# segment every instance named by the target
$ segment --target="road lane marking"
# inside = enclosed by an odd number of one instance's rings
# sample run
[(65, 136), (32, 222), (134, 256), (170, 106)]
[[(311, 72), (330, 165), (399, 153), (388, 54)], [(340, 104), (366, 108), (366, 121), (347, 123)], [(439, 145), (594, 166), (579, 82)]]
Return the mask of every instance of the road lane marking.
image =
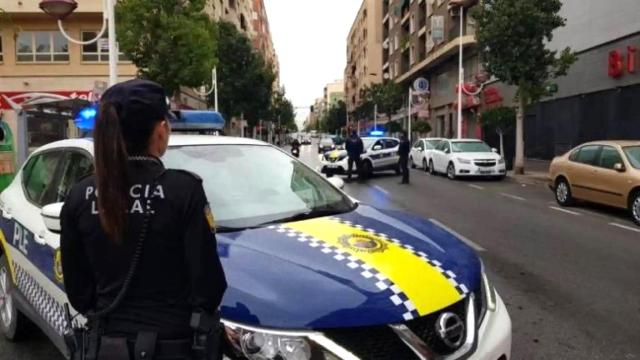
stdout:
[(639, 228), (635, 228), (613, 222), (608, 224), (615, 227), (616, 227), (634, 232), (640, 233), (640, 229)]
[(505, 197), (521, 201), (525, 201), (528, 200), (522, 197), (506, 193), (500, 193), (500, 195)]
[(449, 232), (455, 236), (460, 240), (475, 250), (479, 252), (485, 252), (486, 250), (481, 246), (464, 236), (458, 233), (437, 220), (435, 219), (429, 219), (431, 222), (443, 229)]
[(373, 187), (377, 190), (385, 194), (385, 195), (389, 195), (389, 192), (385, 189), (378, 185), (374, 185)]
[(573, 211), (561, 208), (553, 206), (549, 206), (549, 208), (554, 210), (570, 214), (577, 216), (581, 216), (582, 214), (578, 212)]
[(485, 189), (484, 187), (473, 184), (469, 184), (468, 186), (475, 189), (479, 190), (483, 190)]

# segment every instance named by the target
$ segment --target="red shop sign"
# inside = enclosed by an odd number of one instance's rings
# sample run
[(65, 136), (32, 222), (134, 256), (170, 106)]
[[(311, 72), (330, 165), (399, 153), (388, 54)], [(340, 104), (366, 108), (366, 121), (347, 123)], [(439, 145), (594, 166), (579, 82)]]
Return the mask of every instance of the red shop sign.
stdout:
[(626, 50), (626, 56), (622, 52), (618, 50), (614, 50), (609, 53), (608, 66), (608, 75), (613, 78), (619, 78), (623, 76), (626, 70), (627, 73), (632, 74), (636, 72), (637, 64), (637, 56), (636, 58), (637, 48), (634, 46), (628, 46)]
[(19, 105), (27, 101), (36, 96), (45, 94), (48, 95), (52, 95), (52, 99), (57, 98), (61, 100), (74, 99), (79, 99), (88, 101), (92, 101), (92, 91), (43, 91), (39, 92), (0, 92), (0, 109), (8, 110), (12, 108), (7, 100)]

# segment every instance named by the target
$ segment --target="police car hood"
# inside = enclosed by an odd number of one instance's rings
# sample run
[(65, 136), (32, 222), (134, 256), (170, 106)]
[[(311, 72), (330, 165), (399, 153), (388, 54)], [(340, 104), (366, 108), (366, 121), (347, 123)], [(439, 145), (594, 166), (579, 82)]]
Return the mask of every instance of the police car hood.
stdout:
[(248, 325), (280, 329), (315, 329), (364, 326), (402, 322), (440, 310), (479, 290), (481, 274), (480, 261), (472, 250), (447, 231), (430, 222), (403, 213), (361, 206), (353, 212), (268, 227), (218, 235), (218, 248), (229, 284), (221, 308), (223, 318)]

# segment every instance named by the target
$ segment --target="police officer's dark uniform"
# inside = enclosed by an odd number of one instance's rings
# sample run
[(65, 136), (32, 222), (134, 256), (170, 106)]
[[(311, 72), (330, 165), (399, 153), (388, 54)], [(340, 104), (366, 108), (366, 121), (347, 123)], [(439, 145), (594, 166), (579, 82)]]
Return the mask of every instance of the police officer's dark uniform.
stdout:
[(166, 170), (158, 158), (138, 156), (129, 158), (128, 169), (131, 206), (128, 212), (128, 229), (121, 244), (114, 243), (102, 229), (97, 209), (96, 181), (94, 176), (87, 177), (74, 187), (67, 198), (61, 214), (61, 247), (65, 288), (71, 305), (83, 315), (109, 306), (120, 292), (132, 260), (145, 216), (149, 216), (148, 230), (136, 271), (126, 295), (117, 309), (100, 320), (99, 335), (110, 338), (126, 338), (132, 358), (141, 358), (139, 353), (134, 353), (137, 339), (143, 334), (157, 340), (154, 357), (147, 353), (146, 358), (190, 359), (193, 331), (189, 325), (194, 310), (201, 310), (208, 314), (216, 313), (226, 287), (225, 277), (217, 252), (214, 223), (200, 178), (186, 171)]
[(364, 146), (362, 140), (354, 130), (351, 135), (346, 141), (345, 146), (348, 156), (348, 168), (347, 172), (348, 180), (352, 179), (351, 178), (353, 169), (353, 165), (355, 164), (358, 175), (359, 180), (361, 180), (363, 176), (361, 166), (361, 156), (364, 151)]
[(402, 175), (402, 179), (401, 184), (409, 184), (409, 172), (408, 165), (409, 155), (411, 148), (411, 144), (408, 139), (406, 134), (403, 134), (400, 140), (399, 151), (398, 150), (399, 158), (399, 165)]

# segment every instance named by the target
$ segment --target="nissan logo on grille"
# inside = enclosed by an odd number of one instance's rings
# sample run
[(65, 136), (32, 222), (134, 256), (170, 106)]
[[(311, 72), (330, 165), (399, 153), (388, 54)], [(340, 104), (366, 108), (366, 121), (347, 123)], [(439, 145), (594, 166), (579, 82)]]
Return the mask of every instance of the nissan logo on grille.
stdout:
[(437, 334), (444, 344), (453, 349), (457, 349), (462, 343), (464, 339), (465, 326), (461, 318), (456, 313), (446, 312), (440, 315), (435, 325)]

